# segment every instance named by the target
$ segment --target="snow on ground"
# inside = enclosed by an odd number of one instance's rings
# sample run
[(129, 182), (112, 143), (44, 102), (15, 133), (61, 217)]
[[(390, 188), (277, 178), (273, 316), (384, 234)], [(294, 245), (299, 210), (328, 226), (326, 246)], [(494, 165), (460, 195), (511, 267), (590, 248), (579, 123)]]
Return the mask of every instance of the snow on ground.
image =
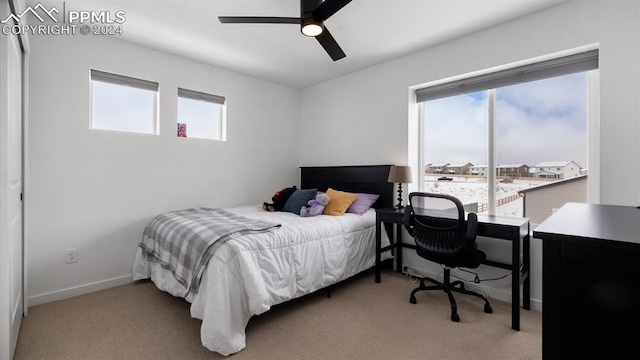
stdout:
[[(438, 181), (436, 176), (425, 176), (425, 192), (448, 194), (455, 196), (460, 199), (463, 204), (477, 203), (480, 204), (487, 204), (488, 190), (486, 179), (480, 178), (456, 177), (452, 175), (453, 181)], [(519, 194), (518, 191), (549, 183), (544, 180), (539, 181), (533, 180), (514, 180), (513, 183), (496, 183), (496, 200)], [(521, 197), (516, 200), (512, 201), (501, 206), (496, 207), (496, 214), (508, 216), (523, 216), (523, 201)]]

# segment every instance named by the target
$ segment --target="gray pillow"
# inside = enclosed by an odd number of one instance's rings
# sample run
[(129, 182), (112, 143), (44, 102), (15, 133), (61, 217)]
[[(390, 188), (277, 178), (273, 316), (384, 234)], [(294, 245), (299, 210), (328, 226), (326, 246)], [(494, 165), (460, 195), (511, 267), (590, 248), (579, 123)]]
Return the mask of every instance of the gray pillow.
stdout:
[(287, 201), (284, 206), (284, 211), (289, 212), (300, 215), (300, 211), (302, 207), (307, 205), (310, 200), (315, 199), (317, 193), (317, 189), (298, 189), (294, 191)]

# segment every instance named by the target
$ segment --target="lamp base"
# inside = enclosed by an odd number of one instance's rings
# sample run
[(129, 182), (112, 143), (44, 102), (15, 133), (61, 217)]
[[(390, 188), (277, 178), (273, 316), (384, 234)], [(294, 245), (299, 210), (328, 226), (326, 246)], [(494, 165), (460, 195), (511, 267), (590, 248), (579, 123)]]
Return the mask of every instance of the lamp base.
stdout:
[(402, 203), (402, 183), (398, 183), (398, 199), (397, 197), (398, 202), (396, 206), (394, 206), (394, 209), (397, 210), (401, 210), (405, 207), (404, 206)]

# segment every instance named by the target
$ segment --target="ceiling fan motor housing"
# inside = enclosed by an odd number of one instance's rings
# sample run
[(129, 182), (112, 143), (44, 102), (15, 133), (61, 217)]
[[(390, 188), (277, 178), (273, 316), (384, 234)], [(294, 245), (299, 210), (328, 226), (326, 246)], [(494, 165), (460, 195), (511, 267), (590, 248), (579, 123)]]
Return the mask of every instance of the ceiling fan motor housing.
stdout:
[(300, 0), (301, 18), (305, 18), (305, 15), (310, 16), (313, 11), (324, 1), (320, 0)]
[(322, 20), (318, 19), (313, 16), (313, 12), (322, 2), (322, 0), (300, 0), (300, 7), (301, 15), (300, 14), (301, 21), (301, 32), (308, 36), (305, 32), (304, 28), (309, 25), (318, 25), (323, 31), (324, 29)]

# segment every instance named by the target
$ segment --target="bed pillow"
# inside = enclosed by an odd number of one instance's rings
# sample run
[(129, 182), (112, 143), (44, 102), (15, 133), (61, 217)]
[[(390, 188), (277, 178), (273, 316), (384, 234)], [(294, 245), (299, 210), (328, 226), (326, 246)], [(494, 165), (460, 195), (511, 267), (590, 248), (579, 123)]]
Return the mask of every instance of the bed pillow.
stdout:
[(357, 196), (356, 194), (336, 190), (329, 188), (326, 193), (329, 197), (329, 201), (325, 208), (323, 212), (324, 215), (342, 216), (355, 200), (356, 200)]
[(317, 193), (317, 189), (298, 189), (294, 191), (287, 201), (284, 206), (284, 211), (289, 212), (300, 215), (300, 211), (303, 206), (307, 205), (310, 200), (315, 199)]
[(350, 205), (346, 212), (350, 213), (354, 213), (360, 215), (364, 214), (377, 200), (380, 196), (376, 194), (356, 193), (357, 197), (355, 201)]

